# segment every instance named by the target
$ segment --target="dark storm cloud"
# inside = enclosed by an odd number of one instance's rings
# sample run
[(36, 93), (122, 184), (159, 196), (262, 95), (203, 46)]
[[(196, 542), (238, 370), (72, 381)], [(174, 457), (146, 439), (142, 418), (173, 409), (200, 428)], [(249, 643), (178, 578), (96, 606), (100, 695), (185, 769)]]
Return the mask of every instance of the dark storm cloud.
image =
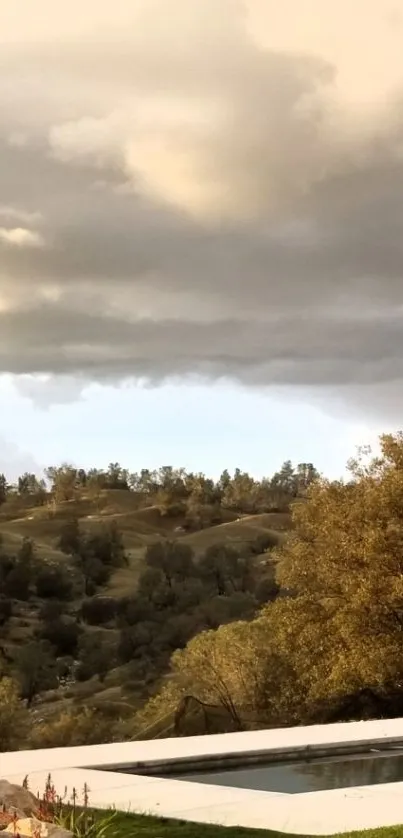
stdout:
[[(176, 0), (170, 21), (157, 14), (158, 4), (138, 1), (134, 18), (123, 2), (119, 7), (126, 21), (92, 39), (89, 28), (58, 34), (57, 49), (44, 34), (24, 45), (11, 39), (4, 52), (0, 96), (4, 103), (0, 119), (0, 371), (19, 375), (41, 373), (90, 380), (116, 381), (138, 376), (154, 384), (176, 376), (228, 377), (254, 387), (277, 384), (338, 388), (358, 399), (367, 386), (403, 380), (403, 67), (397, 68), (394, 97), (361, 121), (336, 101), (337, 67), (319, 55), (261, 49), (248, 31), (241, 4), (231, 0), (191, 4)], [(107, 22), (106, 3), (102, 3), (98, 14)], [(27, 103), (34, 92), (37, 105)]]
[[(180, 320), (138, 320), (129, 324), (125, 319), (70, 310), (68, 316), (65, 309), (49, 304), (0, 315), (0, 364), (15, 374), (56, 371), (66, 375), (78, 373), (96, 378), (139, 376), (152, 380), (161, 380), (172, 375), (187, 375), (195, 373), (220, 377), (227, 376), (249, 383), (269, 384), (273, 383), (317, 385), (355, 383), (382, 382), (388, 369), (393, 377), (403, 374), (403, 335), (399, 315), (381, 316), (361, 319), (358, 334), (356, 320), (346, 320), (344, 316), (336, 317), (330, 313), (272, 317), (260, 322), (241, 319), (225, 319), (212, 323), (185, 322)], [(49, 354), (53, 360), (53, 368), (49, 367)]]

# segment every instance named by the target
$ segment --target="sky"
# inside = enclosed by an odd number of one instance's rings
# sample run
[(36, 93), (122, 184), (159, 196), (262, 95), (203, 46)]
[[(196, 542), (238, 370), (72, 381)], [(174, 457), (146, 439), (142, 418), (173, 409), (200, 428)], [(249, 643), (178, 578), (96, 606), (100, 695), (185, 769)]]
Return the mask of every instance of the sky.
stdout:
[(273, 472), (284, 460), (311, 461), (327, 475), (338, 476), (357, 445), (373, 441), (380, 432), (401, 428), (403, 385), (403, 0), (211, 0), (170, 0), (168, 16), (166, 0), (71, 0), (67, 5), (48, 0), (15, 0), (0, 6), (0, 469), (11, 476), (64, 460), (101, 467), (116, 459), (133, 470), (172, 463), (214, 474), (239, 466), (258, 475)]

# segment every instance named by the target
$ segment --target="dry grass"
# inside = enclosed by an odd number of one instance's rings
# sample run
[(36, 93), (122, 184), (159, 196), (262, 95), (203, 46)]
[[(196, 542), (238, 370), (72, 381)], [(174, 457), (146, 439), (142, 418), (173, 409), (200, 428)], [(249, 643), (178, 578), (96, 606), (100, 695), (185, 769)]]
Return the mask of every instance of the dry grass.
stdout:
[(291, 527), (291, 514), (286, 512), (282, 513), (270, 512), (268, 513), (263, 513), (241, 517), (242, 523), (262, 527), (266, 529), (273, 530), (280, 532), (289, 531)]
[(235, 547), (242, 547), (255, 542), (259, 535), (272, 535), (280, 541), (283, 537), (281, 533), (267, 526), (262, 525), (260, 521), (254, 519), (260, 519), (266, 516), (250, 516), (228, 523), (222, 524), (189, 534), (182, 537), (182, 541), (190, 545), (194, 549), (196, 554), (200, 554), (209, 547), (218, 542), (232, 545)]
[(39, 539), (30, 533), (32, 528), (24, 526), (24, 521), (21, 528), (16, 522), (8, 522), (6, 526), (0, 524), (0, 533), (3, 539), (4, 550), (15, 553), (21, 546), (24, 537), (34, 538), (38, 553), (47, 561), (51, 562), (65, 560), (65, 556), (53, 545), (51, 540), (47, 541), (46, 536)]
[(95, 532), (113, 521), (117, 522), (122, 535), (129, 559), (129, 566), (117, 569), (106, 588), (111, 596), (120, 597), (135, 590), (147, 545), (164, 538), (177, 538), (193, 547), (198, 556), (211, 545), (221, 542), (240, 547), (253, 543), (259, 535), (271, 534), (282, 540), (285, 531), (290, 528), (290, 515), (286, 513), (265, 513), (238, 517), (232, 510), (223, 510), (224, 523), (191, 533), (183, 534), (174, 531), (182, 524), (182, 520), (161, 515), (156, 505), (139, 509), (134, 494), (121, 490), (105, 490), (96, 498), (84, 497), (60, 504), (56, 507), (47, 506), (32, 508), (24, 500), (18, 503), (15, 499), (3, 505), (0, 517), (0, 529), (6, 549), (16, 552), (24, 537), (33, 538), (39, 555), (50, 562), (66, 562), (66, 556), (56, 548), (61, 526), (70, 519), (77, 517), (84, 531)]
[(142, 567), (145, 552), (144, 548), (128, 551), (128, 559), (129, 563), (127, 567), (123, 567), (116, 570), (111, 577), (107, 586), (107, 591), (108, 595), (118, 598), (130, 594), (134, 594)]

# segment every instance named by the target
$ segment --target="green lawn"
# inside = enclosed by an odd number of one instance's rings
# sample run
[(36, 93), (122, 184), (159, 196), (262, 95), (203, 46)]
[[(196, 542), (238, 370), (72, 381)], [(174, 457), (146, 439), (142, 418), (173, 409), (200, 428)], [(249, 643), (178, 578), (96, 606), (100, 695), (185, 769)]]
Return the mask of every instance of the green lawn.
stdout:
[[(195, 823), (161, 819), (152, 817), (119, 813), (112, 827), (113, 831), (118, 830), (122, 838), (128, 838), (132, 836), (138, 838), (256, 838), (257, 830), (209, 825)], [(365, 838), (403, 838), (403, 826), (398, 826), (372, 830), (368, 830), (343, 834), (344, 838), (365, 836)], [(258, 830), (259, 836), (267, 836), (267, 838), (285, 838), (285, 833), (281, 833), (267, 830)]]

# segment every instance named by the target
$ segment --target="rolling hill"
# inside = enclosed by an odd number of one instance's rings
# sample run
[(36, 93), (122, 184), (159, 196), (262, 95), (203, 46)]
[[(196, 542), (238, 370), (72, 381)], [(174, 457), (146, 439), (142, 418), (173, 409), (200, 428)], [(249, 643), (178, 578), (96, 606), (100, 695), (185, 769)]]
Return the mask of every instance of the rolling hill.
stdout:
[[(127, 566), (116, 569), (100, 594), (116, 598), (134, 595), (147, 547), (152, 544), (166, 540), (176, 540), (192, 547), (197, 558), (208, 548), (215, 544), (231, 545), (241, 550), (256, 541), (259, 536), (268, 536), (281, 543), (290, 527), (290, 515), (286, 513), (267, 513), (252, 515), (240, 515), (228, 510), (223, 510), (221, 523), (191, 532), (185, 530), (183, 516), (171, 517), (162, 514), (155, 504), (140, 509), (134, 493), (121, 490), (103, 490), (96, 500), (85, 496), (56, 505), (49, 503), (37, 508), (14, 497), (0, 507), (0, 532), (5, 550), (15, 555), (26, 537), (34, 541), (37, 555), (51, 565), (66, 564), (70, 560), (57, 546), (61, 528), (67, 521), (76, 518), (84, 532), (95, 533), (115, 520), (122, 536), (128, 558)], [(138, 689), (131, 689), (125, 665), (107, 673), (104, 680), (97, 677), (43, 694), (32, 712), (44, 718), (69, 707), (98, 703), (104, 706), (120, 706), (124, 711), (135, 710), (139, 702)], [(13, 653), (33, 637), (38, 626), (41, 601), (32, 597), (28, 603), (18, 602), (8, 623), (0, 628), (0, 646)], [(85, 633), (96, 632), (101, 644), (103, 638), (116, 638), (118, 633), (115, 627), (86, 626)], [(80, 610), (81, 602), (72, 603), (72, 616)]]

